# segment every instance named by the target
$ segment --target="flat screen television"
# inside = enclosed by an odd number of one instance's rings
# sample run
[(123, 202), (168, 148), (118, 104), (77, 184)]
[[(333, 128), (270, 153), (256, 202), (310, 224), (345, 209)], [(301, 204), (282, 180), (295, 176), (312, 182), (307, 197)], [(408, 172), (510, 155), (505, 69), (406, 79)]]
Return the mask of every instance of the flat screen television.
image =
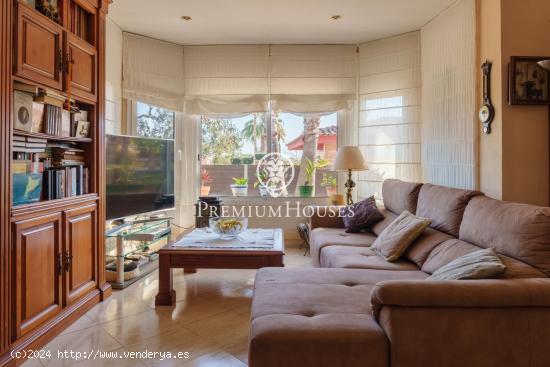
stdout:
[(114, 219), (172, 208), (174, 207), (174, 140), (169, 140), (113, 135), (106, 135), (106, 219)]

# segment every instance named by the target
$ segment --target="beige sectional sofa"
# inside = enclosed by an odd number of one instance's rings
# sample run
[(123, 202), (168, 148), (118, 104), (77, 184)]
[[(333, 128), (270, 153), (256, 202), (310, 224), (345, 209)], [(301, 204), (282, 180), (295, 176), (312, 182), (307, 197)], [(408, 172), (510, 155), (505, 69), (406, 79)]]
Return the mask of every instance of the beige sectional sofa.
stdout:
[[(397, 180), (387, 180), (383, 186), (385, 219), (374, 226), (372, 233), (349, 234), (344, 231), (342, 219), (317, 215), (311, 218), (311, 255), (314, 268), (264, 268), (257, 272), (252, 309), (249, 356), (250, 367), (300, 366), (425, 367), (528, 367), (550, 367), (550, 209), (495, 200), (475, 191), (453, 189), (435, 185), (408, 183)], [(376, 237), (403, 209), (432, 219), (432, 225), (413, 243), (400, 261), (389, 263), (368, 248)], [(437, 269), (464, 254), (487, 247), (495, 247), (507, 269), (502, 279), (481, 280), (427, 281), (427, 277)]]

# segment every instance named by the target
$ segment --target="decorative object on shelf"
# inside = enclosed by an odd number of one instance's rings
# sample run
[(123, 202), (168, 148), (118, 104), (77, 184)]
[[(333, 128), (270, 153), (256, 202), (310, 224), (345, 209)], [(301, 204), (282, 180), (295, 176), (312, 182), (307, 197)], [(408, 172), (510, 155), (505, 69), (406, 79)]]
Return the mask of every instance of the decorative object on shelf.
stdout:
[(13, 206), (19, 205), (26, 204), (39, 201), (41, 197), (42, 177), (42, 173), (13, 173)]
[(490, 94), (491, 90), (490, 77), (492, 67), (492, 63), (487, 60), (482, 64), (483, 78), (483, 102), (481, 107), (479, 111), (479, 119), (483, 126), (483, 130), (485, 134), (491, 134), (491, 124), (494, 119), (495, 115), (495, 110), (491, 100)]
[(75, 136), (75, 137), (80, 138), (87, 138), (89, 135), (90, 122), (86, 121), (78, 121), (76, 125)]
[(511, 60), (509, 68), (509, 103), (512, 105), (546, 105), (550, 103), (549, 75), (541, 66), (538, 62), (550, 59), (550, 57), (535, 57), (513, 56)]
[(212, 183), (213, 180), (209, 173), (206, 169), (202, 169), (201, 172), (201, 187), (200, 192), (201, 196), (208, 196), (211, 188), (209, 184)]
[(32, 131), (33, 121), (33, 96), (30, 94), (18, 91), (14, 91), (14, 102), (13, 100), (14, 108), (13, 116), (14, 124), (14, 128), (20, 130), (30, 132)]
[(248, 218), (244, 217), (218, 217), (214, 218), (209, 218), (209, 228), (215, 233), (219, 235), (221, 239), (227, 240), (236, 238), (238, 235), (246, 230), (248, 225)]
[(330, 196), (337, 193), (337, 178), (333, 174), (324, 172), (322, 177), (321, 186), (325, 187), (327, 195), (327, 196), (331, 197)]
[(234, 184), (230, 185), (232, 192), (233, 196), (247, 196), (248, 184), (248, 179), (246, 178), (233, 178)]
[(324, 168), (330, 164), (327, 160), (323, 159), (318, 159), (320, 160), (313, 161), (306, 157), (306, 165), (305, 169), (306, 175), (306, 180), (303, 185), (298, 186), (298, 192), (300, 197), (312, 197), (315, 193), (314, 187), (315, 182), (314, 182), (316, 170), (320, 168)]
[(332, 168), (336, 171), (348, 171), (348, 179), (345, 184), (346, 189), (346, 197), (347, 205), (353, 204), (352, 192), (355, 185), (355, 183), (352, 179), (352, 171), (360, 171), (367, 170), (368, 168), (367, 164), (360, 150), (357, 146), (344, 146), (339, 148)]
[(41, 13), (50, 19), (60, 24), (60, 16), (58, 4), (58, 0), (36, 0), (36, 9)]

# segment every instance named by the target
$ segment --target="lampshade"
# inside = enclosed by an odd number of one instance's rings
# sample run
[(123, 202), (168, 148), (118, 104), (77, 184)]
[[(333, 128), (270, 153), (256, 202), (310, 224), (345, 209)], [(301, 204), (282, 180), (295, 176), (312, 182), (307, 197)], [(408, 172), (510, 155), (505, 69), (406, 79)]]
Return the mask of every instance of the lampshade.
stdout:
[(540, 66), (546, 70), (550, 71), (550, 59), (547, 60), (539, 61), (538, 64)]
[(359, 170), (364, 170), (368, 169), (366, 162), (360, 150), (357, 146), (345, 146), (339, 148), (333, 165), (333, 170), (338, 171)]

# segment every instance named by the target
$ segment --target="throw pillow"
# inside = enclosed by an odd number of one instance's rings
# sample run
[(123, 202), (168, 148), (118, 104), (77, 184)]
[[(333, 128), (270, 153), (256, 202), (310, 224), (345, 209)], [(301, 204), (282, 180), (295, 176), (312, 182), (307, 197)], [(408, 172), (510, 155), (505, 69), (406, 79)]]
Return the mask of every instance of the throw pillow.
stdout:
[(391, 223), (385, 228), (372, 245), (372, 249), (390, 262), (397, 261), (412, 243), (431, 223), (431, 219), (423, 218), (418, 217), (405, 210)]
[(362, 230), (369, 230), (377, 222), (384, 219), (384, 215), (378, 210), (374, 196), (372, 196), (359, 202), (343, 208), (341, 214), (347, 233), (356, 233)]
[(506, 267), (499, 258), (494, 248), (488, 248), (481, 250), (472, 252), (455, 259), (447, 264), (438, 269), (427, 279), (430, 280), (451, 280), (474, 279), (490, 279), (498, 277), (505, 272)]

